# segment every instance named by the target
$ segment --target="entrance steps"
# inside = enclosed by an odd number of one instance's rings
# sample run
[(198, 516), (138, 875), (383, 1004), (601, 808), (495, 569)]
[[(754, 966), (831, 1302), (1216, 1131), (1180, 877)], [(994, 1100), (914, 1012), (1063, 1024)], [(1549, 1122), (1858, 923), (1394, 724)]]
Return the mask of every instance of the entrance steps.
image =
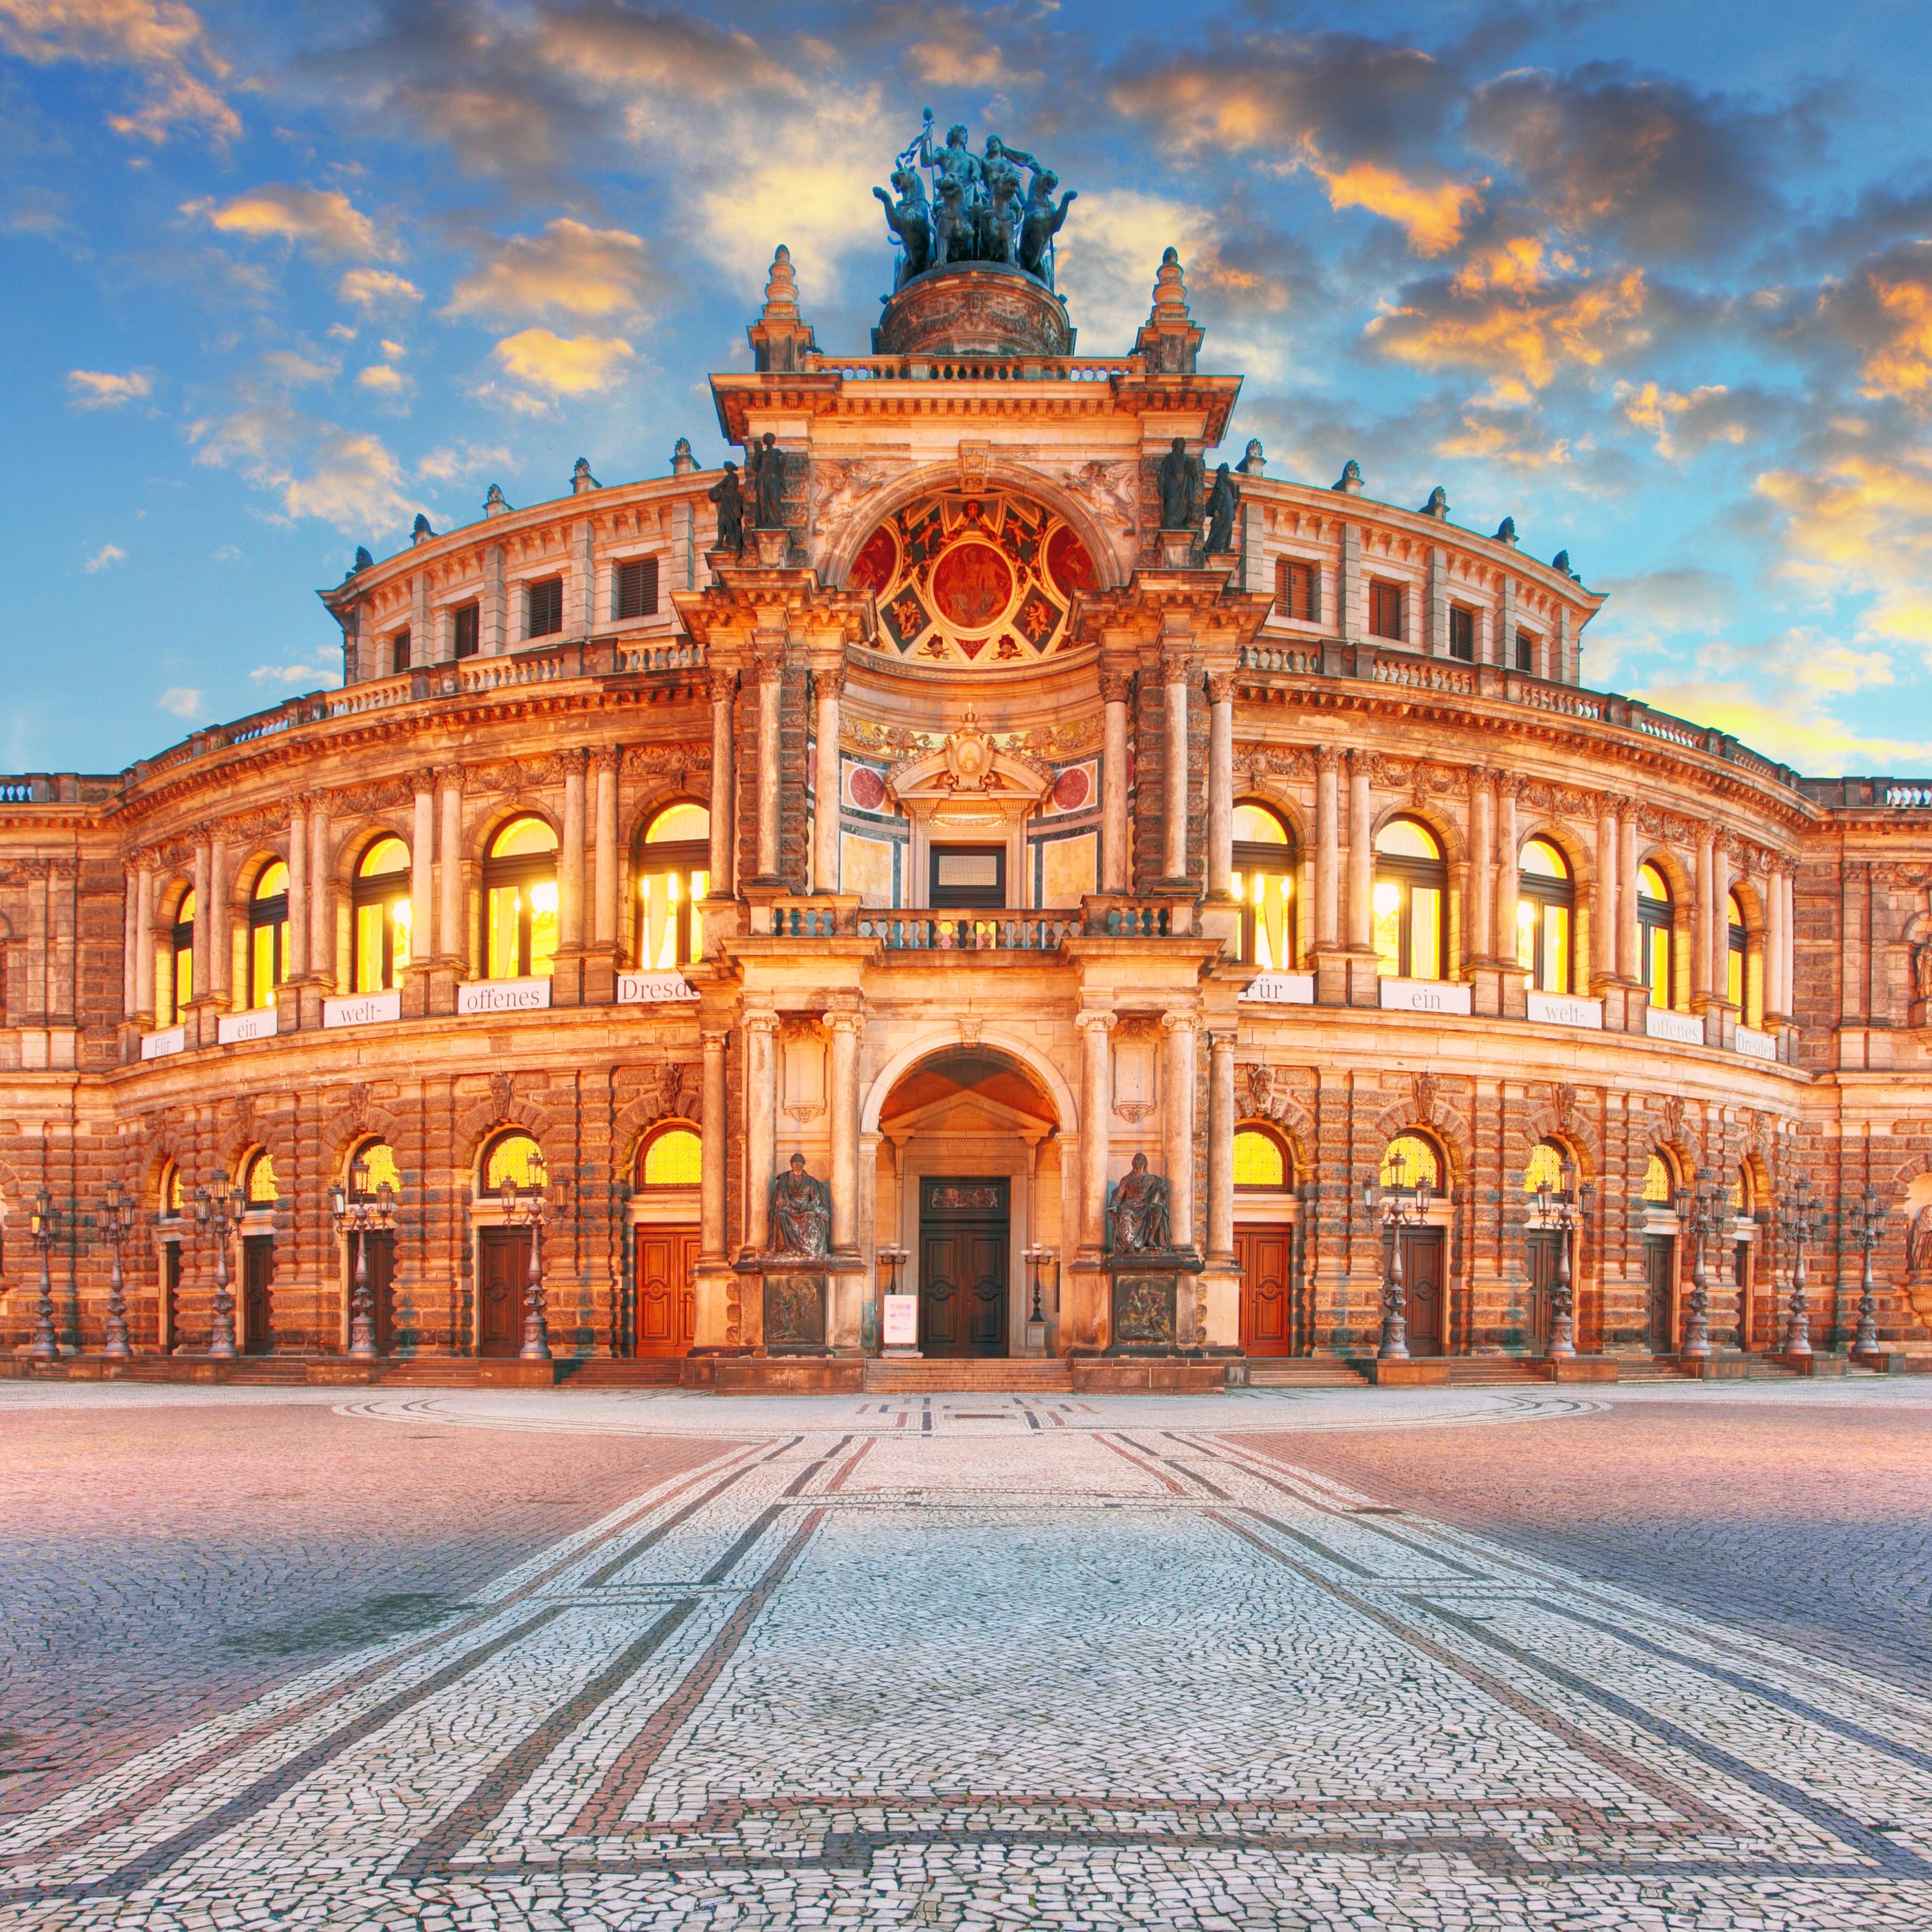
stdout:
[(1064, 1360), (1048, 1358), (933, 1358), (898, 1360), (873, 1358), (865, 1363), (864, 1389), (868, 1394), (927, 1395), (946, 1393), (1030, 1394), (1040, 1396), (1072, 1394), (1072, 1370)]
[(680, 1385), (682, 1372), (682, 1358), (591, 1358), (560, 1360), (556, 1364), (557, 1384), (560, 1388), (604, 1390), (648, 1387), (676, 1387)]
[(1448, 1382), (1453, 1385), (1542, 1384), (1549, 1379), (1541, 1362), (1513, 1357), (1458, 1356), (1445, 1358), (1448, 1366)]
[(1344, 1358), (1310, 1356), (1304, 1358), (1251, 1358), (1247, 1365), (1247, 1384), (1250, 1388), (1264, 1388), (1298, 1387), (1360, 1388), (1367, 1386), (1360, 1370), (1352, 1361)]

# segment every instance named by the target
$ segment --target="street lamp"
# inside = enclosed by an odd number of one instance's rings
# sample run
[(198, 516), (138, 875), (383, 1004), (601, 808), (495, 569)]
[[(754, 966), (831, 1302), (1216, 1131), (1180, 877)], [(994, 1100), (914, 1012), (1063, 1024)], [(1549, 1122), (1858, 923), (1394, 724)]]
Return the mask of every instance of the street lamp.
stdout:
[(1435, 1190), (1426, 1176), (1412, 1184), (1405, 1182), (1406, 1156), (1399, 1150), (1389, 1155), (1386, 1163), (1392, 1182), (1385, 1190), (1373, 1180), (1364, 1184), (1364, 1205), (1371, 1215), (1381, 1214), (1388, 1240), (1388, 1263), (1384, 1282), (1382, 1318), (1378, 1359), (1407, 1360), (1405, 1293), (1402, 1274), (1400, 1234), (1404, 1226), (1424, 1223), (1430, 1210)]
[(29, 1213), (28, 1234), (39, 1252), (39, 1290), (31, 1353), (34, 1360), (56, 1360), (61, 1354), (53, 1322), (54, 1312), (50, 1268), (50, 1252), (62, 1237), (62, 1216), (48, 1189), (43, 1184), (33, 1197)]
[(1808, 1309), (1806, 1246), (1820, 1232), (1828, 1216), (1807, 1175), (1801, 1175), (1788, 1194), (1778, 1203), (1778, 1219), (1780, 1232), (1794, 1244), (1795, 1253), (1788, 1322), (1783, 1352), (1788, 1356), (1810, 1356), (1813, 1352), (1808, 1334)]
[(1854, 1353), (1872, 1352), (1878, 1348), (1872, 1252), (1882, 1237), (1887, 1213), (1874, 1187), (1868, 1184), (1859, 1198), (1841, 1208), (1841, 1222), (1848, 1240), (1862, 1252), (1862, 1269), (1858, 1326), (1852, 1348)]
[(1574, 1346), (1573, 1252), (1576, 1230), (1593, 1210), (1595, 1190), (1588, 1181), (1578, 1186), (1576, 1162), (1566, 1154), (1561, 1163), (1559, 1186), (1552, 1189), (1546, 1175), (1534, 1192), (1534, 1210), (1543, 1228), (1554, 1229), (1558, 1235), (1556, 1273), (1552, 1294), (1550, 1334), (1545, 1352), (1549, 1358), (1573, 1358), (1576, 1352)]
[(213, 1190), (197, 1189), (193, 1198), (194, 1217), (202, 1231), (212, 1238), (215, 1245), (214, 1286), (208, 1354), (213, 1358), (234, 1358), (237, 1354), (233, 1318), (234, 1302), (229, 1292), (228, 1244), (232, 1232), (241, 1223), (248, 1206), (240, 1186), (231, 1186), (225, 1173), (217, 1172)]
[(351, 1359), (374, 1360), (381, 1357), (374, 1318), (374, 1299), (368, 1285), (365, 1239), (370, 1232), (387, 1232), (393, 1229), (395, 1191), (386, 1179), (371, 1191), (367, 1163), (358, 1158), (350, 1168), (347, 1190), (338, 1181), (328, 1190), (330, 1209), (339, 1234), (355, 1236), (356, 1260), (352, 1280), (350, 1339), (347, 1354)]
[(1687, 1307), (1681, 1354), (1684, 1358), (1708, 1359), (1712, 1353), (1708, 1336), (1707, 1276), (1706, 1266), (1706, 1243), (1720, 1232), (1730, 1204), (1718, 1180), (1700, 1169), (1694, 1171), (1691, 1186), (1677, 1190), (1676, 1202), (1680, 1228), (1694, 1240), (1693, 1288)]
[(1037, 1244), (1022, 1250), (1022, 1258), (1028, 1265), (1031, 1273), (1033, 1294), (1030, 1324), (1045, 1324), (1042, 1303), (1042, 1270), (1051, 1264), (1054, 1270), (1056, 1292), (1058, 1289), (1059, 1253), (1057, 1249)]
[(542, 1255), (546, 1203), (546, 1169), (541, 1152), (532, 1150), (526, 1162), (526, 1186), (520, 1190), (513, 1175), (506, 1172), (499, 1186), (500, 1198), (506, 1226), (526, 1226), (530, 1230), (530, 1256), (526, 1284), (526, 1309), (521, 1359), (547, 1360), (552, 1358), (546, 1316), (546, 1294), (542, 1275)]
[(123, 1192), (118, 1182), (110, 1180), (105, 1190), (102, 1205), (102, 1225), (110, 1248), (110, 1276), (104, 1354), (107, 1359), (126, 1360), (132, 1355), (127, 1327), (122, 1256), (123, 1244), (134, 1230), (137, 1211), (135, 1199)]

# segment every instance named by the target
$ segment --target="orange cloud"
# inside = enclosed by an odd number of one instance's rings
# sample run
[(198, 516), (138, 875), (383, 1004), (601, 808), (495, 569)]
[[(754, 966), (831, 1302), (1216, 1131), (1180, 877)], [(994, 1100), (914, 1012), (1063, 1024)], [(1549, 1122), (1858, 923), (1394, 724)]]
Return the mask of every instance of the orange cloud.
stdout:
[(1921, 397), (1932, 387), (1932, 292), (1923, 282), (1905, 281), (1886, 283), (1874, 272), (1868, 279), (1882, 316), (1892, 330), (1890, 340), (1868, 352), (1862, 363), (1863, 392), (1868, 397)]
[(484, 260), (456, 285), (444, 314), (452, 316), (475, 314), (498, 320), (560, 316), (578, 320), (604, 319), (636, 312), (646, 267), (642, 238), (623, 230), (597, 230), (566, 217), (551, 220), (538, 236), (512, 236), (495, 244)]
[(1402, 226), (1414, 254), (1430, 258), (1448, 252), (1460, 242), (1470, 215), (1483, 206), (1480, 187), (1451, 181), (1428, 188), (1410, 180), (1392, 168), (1360, 160), (1340, 170), (1330, 170), (1316, 158), (1308, 164), (1324, 182), (1334, 208), (1361, 208)]
[(592, 337), (562, 338), (546, 329), (532, 328), (498, 342), (494, 352), (509, 376), (556, 394), (581, 394), (605, 388), (617, 380), (636, 353), (629, 344), (620, 339)]
[(241, 120), (200, 69), (220, 80), (228, 70), (207, 43), (203, 23), (193, 8), (178, 0), (0, 0), (0, 50), (41, 66), (70, 59), (92, 65), (121, 64), (140, 71), (147, 82), (149, 98), (137, 112), (108, 116), (108, 124), (118, 133), (160, 145), (179, 128), (198, 126), (216, 143), (224, 143), (242, 134)]
[(183, 213), (204, 217), (218, 232), (256, 239), (280, 239), (299, 244), (325, 258), (389, 256), (398, 251), (342, 193), (268, 183), (236, 196), (218, 208), (208, 199), (183, 204)]

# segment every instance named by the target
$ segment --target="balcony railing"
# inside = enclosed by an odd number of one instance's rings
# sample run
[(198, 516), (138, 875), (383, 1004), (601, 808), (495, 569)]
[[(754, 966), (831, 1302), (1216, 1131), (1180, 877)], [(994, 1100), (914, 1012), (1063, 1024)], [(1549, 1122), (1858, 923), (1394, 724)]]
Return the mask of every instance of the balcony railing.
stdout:
[(1057, 950), (1066, 938), (1081, 936), (1085, 928), (1078, 913), (991, 910), (984, 911), (879, 912), (862, 914), (856, 924), (860, 937), (878, 938), (888, 951)]

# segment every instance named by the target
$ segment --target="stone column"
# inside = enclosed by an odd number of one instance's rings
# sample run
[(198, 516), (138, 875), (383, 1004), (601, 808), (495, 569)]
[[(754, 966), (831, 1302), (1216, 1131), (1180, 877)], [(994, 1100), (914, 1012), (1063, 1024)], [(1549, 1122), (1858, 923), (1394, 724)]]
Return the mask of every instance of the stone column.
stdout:
[(562, 755), (564, 770), (562, 830), (558, 871), (560, 900), (559, 943), (562, 951), (580, 951), (584, 938), (584, 885), (586, 752), (578, 747), (567, 749)]
[(1778, 1024), (1790, 1024), (1793, 1010), (1792, 878), (1783, 861), (1773, 859), (1767, 874), (1767, 899), (1772, 910), (1767, 953), (1768, 973), (1773, 992), (1767, 992), (1767, 1026), (1772, 1024), (1774, 1012)]
[(700, 1261), (718, 1264), (726, 1258), (726, 1202), (728, 1142), (725, 1055), (728, 1035), (724, 1028), (707, 1027), (701, 1031), (703, 1130), (701, 1142)]
[(1500, 784), (1498, 805), (1498, 838), (1495, 864), (1494, 940), (1495, 956), (1505, 968), (1513, 964), (1517, 958), (1516, 908), (1520, 892), (1520, 863), (1517, 807), (1518, 781), (1505, 776)]
[(1348, 921), (1346, 944), (1352, 951), (1372, 950), (1373, 861), (1370, 785), (1370, 760), (1366, 752), (1353, 749), (1348, 752), (1349, 782), (1348, 788)]
[(309, 820), (310, 861), (308, 886), (310, 922), (309, 970), (327, 990), (334, 990), (336, 984), (336, 954), (334, 899), (331, 872), (332, 834), (332, 817), (326, 798), (312, 799)]
[(840, 840), (840, 702), (844, 673), (842, 664), (814, 670), (817, 741), (814, 775), (815, 808), (814, 825), (813, 890), (818, 894), (835, 894), (838, 890)]
[(464, 927), (465, 901), (462, 830), (463, 773), (460, 766), (445, 767), (440, 774), (442, 821), (440, 850), (440, 907), (436, 938), (436, 952), (442, 961), (460, 970), (466, 963), (468, 946)]
[(233, 958), (232, 913), (229, 902), (232, 886), (226, 839), (217, 833), (208, 848), (208, 923), (210, 934), (206, 991), (226, 1006), (232, 998)]
[(1197, 1014), (1187, 1011), (1164, 1014), (1162, 1023), (1166, 1035), (1164, 1156), (1167, 1170), (1172, 1243), (1177, 1250), (1193, 1246), (1193, 1184), (1195, 1147), (1196, 1085), (1194, 1054)]
[(1643, 979), (1636, 910), (1639, 866), (1637, 829), (1633, 806), (1628, 799), (1618, 801), (1619, 826), (1618, 856), (1621, 876), (1616, 945), (1617, 976), (1634, 983)]
[(600, 947), (614, 947), (619, 941), (619, 880), (618, 839), (620, 751), (606, 747), (593, 754), (595, 784), (593, 897), (594, 912), (592, 928), (595, 944)]
[(761, 651), (754, 663), (758, 685), (758, 821), (757, 834), (758, 873), (762, 880), (776, 880), (778, 868), (780, 787), (780, 729), (783, 656), (778, 650)]
[(1232, 672), (1211, 673), (1208, 679), (1209, 713), (1207, 885), (1209, 895), (1225, 898), (1230, 894), (1232, 866), (1233, 760), (1232, 742), (1234, 676)]
[(829, 1104), (831, 1145), (832, 1247), (836, 1253), (850, 1254), (858, 1252), (859, 1207), (859, 1063), (863, 1018), (857, 1012), (833, 1011), (825, 1016), (830, 1035)]
[(1710, 990), (1714, 998), (1727, 999), (1730, 916), (1729, 900), (1732, 878), (1727, 841), (1715, 839), (1711, 847), (1709, 872)]
[(1431, 546), (1429, 553), (1426, 595), (1426, 634), (1420, 646), (1431, 656), (1445, 658), (1449, 655), (1449, 628), (1450, 599), (1448, 587), (1448, 568), (1446, 553), (1440, 546)]
[(776, 1167), (776, 1065), (777, 1015), (771, 1011), (753, 1010), (745, 1014), (746, 1141), (745, 1154), (746, 1250), (756, 1254), (768, 1249), (770, 1192)]
[(298, 981), (306, 979), (310, 970), (310, 938), (309, 908), (310, 849), (308, 800), (298, 797), (292, 805), (289, 838), (289, 918), (287, 978)]
[(1494, 872), (1495, 800), (1492, 773), (1480, 770), (1473, 775), (1471, 786), (1471, 848), (1468, 873), (1468, 897), (1465, 952), (1472, 964), (1490, 955), (1493, 928), (1492, 905)]
[(1619, 904), (1618, 826), (1613, 801), (1606, 798), (1599, 800), (1597, 825), (1597, 847), (1592, 908), (1592, 955), (1596, 991), (1600, 994), (1604, 983), (1616, 976), (1616, 944), (1621, 914)]
[(1336, 628), (1342, 638), (1350, 642), (1360, 642), (1365, 635), (1364, 596), (1361, 566), (1362, 546), (1361, 526), (1346, 522), (1341, 528), (1336, 614)]
[(1131, 890), (1132, 856), (1128, 806), (1128, 700), (1130, 679), (1126, 672), (1102, 668), (1100, 676), (1103, 703), (1102, 890), (1108, 894), (1125, 894)]
[(1341, 754), (1335, 748), (1323, 747), (1318, 753), (1316, 800), (1316, 846), (1314, 878), (1315, 897), (1314, 939), (1317, 949), (1329, 949), (1338, 945), (1340, 854), (1338, 773)]
[(1692, 894), (1690, 960), (1690, 993), (1694, 1010), (1699, 1011), (1713, 992), (1711, 979), (1712, 943), (1711, 889), (1713, 872), (1714, 834), (1708, 826), (1700, 832), (1696, 841)]
[(1190, 783), (1187, 754), (1190, 660), (1185, 652), (1164, 652), (1162, 665), (1166, 699), (1164, 830), (1164, 873), (1170, 882), (1184, 881), (1188, 874), (1188, 812)]
[(712, 779), (710, 820), (710, 850), (708, 892), (713, 898), (727, 896), (734, 891), (733, 846), (735, 795), (733, 710), (738, 674), (735, 669), (713, 668), (709, 676), (712, 712)]
[(1207, 1262), (1210, 1268), (1232, 1266), (1234, 1260), (1234, 1210), (1233, 1144), (1235, 1130), (1234, 1057), (1237, 1036), (1232, 1028), (1216, 1028), (1209, 1036), (1210, 1061)]
[(143, 860), (136, 868), (134, 884), (136, 901), (135, 975), (135, 1017), (142, 1025), (152, 1028), (154, 1016), (154, 944), (153, 921), (155, 899), (155, 872), (151, 862)]
[(1084, 1033), (1080, 1239), (1082, 1249), (1096, 1256), (1105, 1251), (1105, 1226), (1112, 1093), (1110, 1035), (1116, 1021), (1112, 1012), (1086, 1012), (1078, 1021)]
[(431, 954), (434, 916), (434, 844), (435, 821), (434, 772), (423, 768), (413, 774), (413, 819), (411, 857), (411, 923), (410, 966), (413, 974), (422, 975)]
[(132, 1020), (138, 1012), (138, 995), (136, 983), (139, 914), (139, 875), (135, 868), (124, 864), (123, 974), (122, 1006), (124, 1017)]

